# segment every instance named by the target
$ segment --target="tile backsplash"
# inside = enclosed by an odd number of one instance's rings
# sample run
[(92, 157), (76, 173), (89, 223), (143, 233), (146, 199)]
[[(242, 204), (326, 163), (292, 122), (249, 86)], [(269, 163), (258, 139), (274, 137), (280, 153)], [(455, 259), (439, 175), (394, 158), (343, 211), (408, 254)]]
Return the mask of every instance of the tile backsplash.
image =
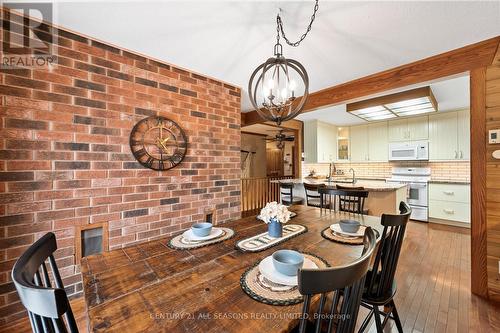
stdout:
[[(356, 171), (356, 177), (360, 178), (364, 177), (373, 178), (379, 178), (383, 179), (391, 177), (391, 169), (394, 167), (431, 167), (431, 179), (446, 180), (451, 180), (470, 181), (470, 161), (463, 161), (423, 162), (409, 161), (407, 162), (373, 162), (357, 163), (341, 162), (335, 163), (337, 170), (342, 170), (345, 174), (349, 174), (349, 169), (352, 168)], [(310, 164), (304, 163), (302, 168), (303, 176), (307, 176), (314, 169), (317, 175), (327, 175), (329, 171), (329, 163)]]

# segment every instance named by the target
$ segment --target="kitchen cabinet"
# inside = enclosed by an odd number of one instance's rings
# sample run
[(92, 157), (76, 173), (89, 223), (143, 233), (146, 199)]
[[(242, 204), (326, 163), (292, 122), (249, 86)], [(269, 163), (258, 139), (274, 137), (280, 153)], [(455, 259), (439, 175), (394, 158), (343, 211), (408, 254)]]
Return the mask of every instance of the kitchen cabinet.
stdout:
[(304, 122), (304, 147), (305, 163), (328, 163), (336, 159), (337, 149), (337, 127), (333, 125), (315, 120)]
[(429, 218), (467, 223), (470, 223), (470, 185), (466, 184), (431, 183), (429, 185)]
[(457, 144), (458, 158), (462, 160), (470, 160), (470, 114), (469, 110), (457, 111)]
[(429, 160), (469, 160), (470, 150), (470, 143), (469, 114), (468, 110), (463, 111), (439, 113), (429, 117)]
[(338, 127), (337, 138), (337, 160), (342, 161), (348, 161), (349, 159), (349, 127)]
[(351, 161), (354, 162), (377, 161), (388, 161), (388, 151), (387, 126), (387, 122), (380, 122), (367, 125), (353, 126), (350, 129), (350, 137)]
[(371, 161), (384, 162), (388, 162), (388, 126), (387, 122), (379, 122), (379, 123), (368, 124), (368, 159)]
[(421, 117), (409, 118), (389, 121), (388, 128), (388, 136), (390, 142), (401, 142), (417, 140), (424, 140), (428, 139), (429, 135), (428, 118), (426, 115)]
[(361, 125), (359, 126), (352, 126), (350, 129), (350, 150), (351, 148), (350, 158), (351, 162), (363, 162), (369, 160), (368, 155), (369, 151), (368, 146), (369, 146), (368, 141), (368, 125)]

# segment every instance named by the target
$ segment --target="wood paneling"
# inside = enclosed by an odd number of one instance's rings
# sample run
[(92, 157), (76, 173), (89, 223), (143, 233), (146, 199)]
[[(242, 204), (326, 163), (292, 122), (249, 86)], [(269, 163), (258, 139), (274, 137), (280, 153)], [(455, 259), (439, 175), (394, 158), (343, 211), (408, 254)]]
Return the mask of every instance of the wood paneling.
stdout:
[[(473, 69), (487, 66), (491, 64), (496, 52), (500, 37), (496, 37), (487, 40), (404, 65), (345, 83), (321, 90), (310, 94), (302, 112), (309, 112), (324, 107), (349, 101), (358, 98), (414, 84), (441, 78), (469, 71)], [(242, 124), (247, 125), (262, 122), (256, 111), (251, 111), (242, 116)], [(489, 75), (498, 75), (494, 73)]]
[[(471, 151), (482, 150), (487, 163), (486, 170), (486, 181), (485, 179), (487, 207), (485, 211), (486, 215), (487, 237), (487, 267), (486, 271), (489, 295), (492, 300), (500, 301), (500, 276), (499, 272), (500, 250), (500, 165), (499, 161), (493, 158), (491, 154), (495, 150), (500, 149), (500, 145), (491, 145), (486, 143), (481, 146), (473, 144)], [(487, 130), (495, 128), (500, 128), (500, 51), (499, 49), (492, 64), (486, 68), (482, 81), (484, 93), (485, 123), (485, 127), (483, 131), (483, 139), (486, 140), (487, 136)], [(475, 171), (474, 166), (470, 169)], [(481, 148), (486, 146), (486, 150)]]
[(471, 189), (471, 242), (475, 245), (471, 247), (471, 257), (475, 259), (471, 261), (471, 287), (473, 292), (484, 297), (488, 297), (487, 275), (486, 268), (486, 238), (487, 233), (486, 228), (486, 157), (485, 152), (486, 142), (485, 129), (486, 119), (485, 114), (486, 110), (485, 105), (485, 79), (486, 69), (483, 67), (471, 71), (470, 76), (471, 110), (471, 125), (470, 129), (471, 137), (471, 146), (476, 149), (471, 149)]

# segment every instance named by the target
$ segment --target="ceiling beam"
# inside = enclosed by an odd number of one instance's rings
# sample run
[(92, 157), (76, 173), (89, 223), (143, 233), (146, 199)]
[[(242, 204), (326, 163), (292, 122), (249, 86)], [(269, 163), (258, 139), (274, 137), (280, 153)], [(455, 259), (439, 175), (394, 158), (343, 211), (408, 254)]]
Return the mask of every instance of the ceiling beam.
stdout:
[[(493, 38), (450, 51), (401, 66), (318, 91), (310, 94), (302, 112), (303, 113), (338, 104), (362, 97), (394, 89), (458, 74), (490, 65), (493, 60), (500, 42), (500, 35)], [(247, 113), (242, 113), (242, 126), (265, 122), (255, 110)]]

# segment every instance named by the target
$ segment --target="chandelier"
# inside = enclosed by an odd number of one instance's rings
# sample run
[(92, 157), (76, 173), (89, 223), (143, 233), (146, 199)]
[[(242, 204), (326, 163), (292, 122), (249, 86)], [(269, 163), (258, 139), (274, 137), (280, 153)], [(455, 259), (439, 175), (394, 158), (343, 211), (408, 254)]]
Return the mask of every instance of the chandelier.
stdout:
[(268, 59), (257, 67), (252, 74), (250, 78), (248, 88), (250, 100), (253, 106), (263, 120), (275, 122), (278, 125), (285, 121), (295, 118), (302, 110), (309, 94), (309, 78), (304, 66), (297, 61), (292, 59), (288, 59), (283, 56), (283, 48), (280, 42), (280, 37), (283, 37), (287, 44), (293, 47), (297, 47), (305, 38), (311, 29), (313, 23), (318, 9), (318, 0), (316, 0), (313, 13), (309, 24), (305, 32), (297, 42), (290, 42), (284, 32), (283, 23), (279, 11), (276, 18), (277, 28), (276, 44), (274, 46), (274, 56)]

